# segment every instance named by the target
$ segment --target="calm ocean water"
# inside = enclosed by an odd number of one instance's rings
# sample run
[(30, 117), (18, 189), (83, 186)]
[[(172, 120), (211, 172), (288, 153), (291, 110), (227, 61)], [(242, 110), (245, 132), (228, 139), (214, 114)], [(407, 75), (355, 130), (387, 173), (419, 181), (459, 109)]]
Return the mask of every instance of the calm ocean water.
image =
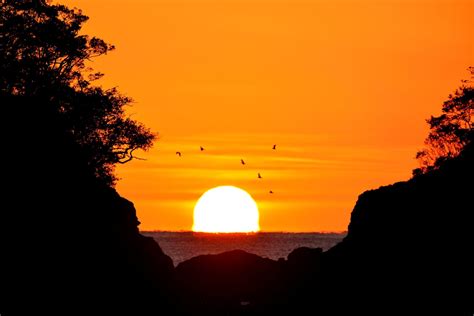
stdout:
[(326, 250), (335, 245), (344, 238), (345, 233), (277, 233), (263, 232), (251, 234), (215, 234), (184, 232), (140, 232), (144, 235), (153, 237), (159, 244), (165, 253), (173, 259), (175, 266), (181, 262), (196, 256), (206, 254), (215, 254), (232, 250), (239, 249), (265, 257), (272, 259), (286, 258), (290, 252), (296, 248), (304, 246), (314, 248), (319, 247)]

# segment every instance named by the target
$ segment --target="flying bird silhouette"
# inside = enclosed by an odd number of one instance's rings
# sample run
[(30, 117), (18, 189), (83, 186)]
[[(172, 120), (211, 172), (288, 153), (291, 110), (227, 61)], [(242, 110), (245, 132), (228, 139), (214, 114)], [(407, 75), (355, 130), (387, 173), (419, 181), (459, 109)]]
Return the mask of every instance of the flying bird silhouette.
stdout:
[(180, 157), (181, 157), (181, 152), (177, 151), (176, 154), (177, 155)]
[(258, 178), (261, 179), (262, 177), (260, 173), (258, 173)]
[(242, 158), (241, 160), (241, 164), (244, 165), (245, 165), (245, 162)]
[(268, 192), (271, 194), (275, 193), (271, 190)]
[(202, 151), (206, 150), (201, 146), (200, 145), (200, 150)]
[(274, 150), (276, 150), (276, 146), (278, 145), (274, 144), (272, 148)]

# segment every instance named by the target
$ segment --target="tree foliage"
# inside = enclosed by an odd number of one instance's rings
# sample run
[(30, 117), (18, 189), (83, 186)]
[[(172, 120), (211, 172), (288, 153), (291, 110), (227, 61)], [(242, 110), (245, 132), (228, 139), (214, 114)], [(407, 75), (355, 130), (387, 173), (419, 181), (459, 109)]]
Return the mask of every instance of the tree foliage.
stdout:
[(471, 75), (471, 80), (463, 80), (461, 86), (456, 90), (454, 94), (448, 96), (448, 100), (444, 102), (442, 109), (442, 114), (438, 116), (432, 116), (427, 121), (430, 127), (430, 132), (425, 141), (426, 148), (418, 152), (416, 156), (422, 166), (413, 173), (425, 173), (431, 170), (436, 169), (446, 160), (456, 157), (462, 150), (467, 145), (473, 141), (474, 137), (474, 88), (472, 84), (474, 76), (474, 67), (469, 67), (468, 69)]
[(0, 6), (0, 94), (4, 96), (25, 96), (46, 100), (51, 109), (44, 109), (61, 118), (65, 130), (80, 147), (95, 175), (112, 186), (116, 180), (113, 171), (116, 163), (126, 163), (134, 158), (134, 152), (139, 149), (146, 150), (150, 148), (155, 137), (149, 130), (126, 115), (124, 107), (131, 104), (131, 99), (119, 93), (115, 88), (105, 89), (94, 83), (104, 75), (88, 67), (88, 63), (95, 58), (114, 50), (114, 46), (107, 43), (101, 39), (81, 34), (81, 28), (88, 19), (81, 10), (68, 8), (62, 5), (53, 5), (40, 0), (2, 0)]

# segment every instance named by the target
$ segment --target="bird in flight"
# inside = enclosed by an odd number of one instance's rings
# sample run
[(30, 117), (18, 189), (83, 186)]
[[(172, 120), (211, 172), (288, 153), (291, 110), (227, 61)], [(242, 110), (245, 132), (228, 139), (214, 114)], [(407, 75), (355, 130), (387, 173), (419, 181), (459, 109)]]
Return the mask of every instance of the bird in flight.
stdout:
[(176, 154), (177, 155), (180, 157), (181, 157), (181, 152), (177, 151)]
[(271, 190), (268, 192), (271, 194), (275, 193)]
[(245, 162), (242, 158), (241, 160), (241, 164), (244, 165), (245, 165)]
[(276, 146), (278, 145), (274, 144), (272, 148), (274, 150), (276, 150)]
[(258, 173), (258, 178), (261, 179), (262, 177), (260, 173)]
[(200, 150), (202, 151), (206, 150), (201, 146), (200, 145)]

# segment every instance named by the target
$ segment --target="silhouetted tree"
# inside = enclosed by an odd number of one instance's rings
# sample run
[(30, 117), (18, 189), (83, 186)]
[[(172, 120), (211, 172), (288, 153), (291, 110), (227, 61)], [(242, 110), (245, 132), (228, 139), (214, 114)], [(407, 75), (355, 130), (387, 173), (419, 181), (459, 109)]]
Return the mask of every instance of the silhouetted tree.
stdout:
[(150, 148), (155, 137), (147, 128), (126, 116), (124, 106), (130, 105), (131, 99), (120, 94), (115, 88), (105, 89), (93, 83), (104, 75), (87, 67), (87, 62), (98, 56), (104, 55), (113, 50), (113, 46), (98, 38), (80, 34), (81, 28), (88, 19), (81, 10), (68, 8), (62, 5), (53, 5), (41, 0), (1, 0), (0, 5), (0, 92), (2, 96), (21, 96), (46, 100), (51, 109), (44, 109), (59, 118), (65, 130), (80, 147), (95, 175), (109, 185), (113, 185), (116, 179), (113, 173), (114, 167), (117, 163), (126, 163), (134, 158), (133, 153), (139, 149), (146, 150)]
[[(430, 133), (425, 141), (426, 148), (418, 152), (416, 158), (420, 161), (421, 167), (414, 170), (414, 174), (424, 173), (437, 168), (446, 160), (455, 157), (461, 152), (463, 148), (473, 140), (474, 136), (474, 88), (472, 84), (472, 80), (463, 80), (461, 87), (458, 88), (453, 95), (449, 95), (448, 100), (444, 102), (442, 109), (442, 114), (439, 116), (433, 116), (426, 121), (430, 126)], [(474, 67), (469, 67), (468, 69), (471, 75), (471, 79), (474, 79)]]

